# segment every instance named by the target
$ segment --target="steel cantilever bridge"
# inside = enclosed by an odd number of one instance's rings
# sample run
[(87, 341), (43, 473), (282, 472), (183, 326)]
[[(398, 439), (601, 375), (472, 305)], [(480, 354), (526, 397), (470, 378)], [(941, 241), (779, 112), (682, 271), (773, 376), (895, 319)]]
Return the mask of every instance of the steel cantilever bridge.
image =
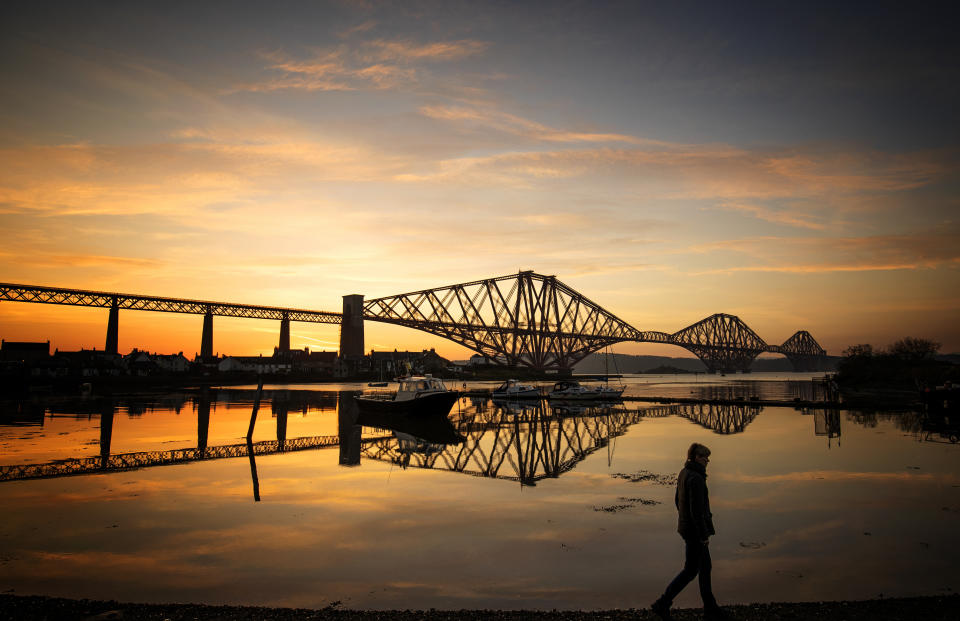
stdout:
[(344, 296), (343, 313), (35, 286), (0, 283), (0, 300), (110, 308), (106, 345), (107, 352), (117, 353), (118, 310), (143, 310), (204, 315), (200, 356), (213, 355), (213, 315), (281, 320), (279, 351), (289, 351), (290, 321), (341, 324), (341, 355), (363, 355), (363, 321), (374, 321), (406, 326), (449, 339), (485, 356), (491, 363), (545, 370), (569, 369), (588, 355), (616, 343), (632, 341), (670, 344), (685, 348), (700, 358), (711, 372), (746, 371), (757, 356), (764, 352), (784, 354), (797, 370), (819, 370), (827, 354), (807, 331), (798, 331), (781, 345), (769, 345), (738, 317), (720, 312), (673, 333), (639, 330), (560, 281), (528, 270), (515, 274), (367, 300), (361, 295)]
[(517, 274), (368, 300), (363, 305), (363, 319), (401, 325), (429, 332), (456, 342), (483, 355), (492, 362), (541, 369), (568, 369), (591, 353), (617, 343), (631, 341), (670, 344), (686, 348), (700, 358), (711, 372), (747, 370), (758, 355), (767, 352), (784, 354), (798, 370), (817, 370), (827, 353), (807, 331), (799, 331), (781, 345), (769, 345), (739, 318), (733, 315), (717, 313), (672, 334), (639, 330), (555, 278), (524, 270)]

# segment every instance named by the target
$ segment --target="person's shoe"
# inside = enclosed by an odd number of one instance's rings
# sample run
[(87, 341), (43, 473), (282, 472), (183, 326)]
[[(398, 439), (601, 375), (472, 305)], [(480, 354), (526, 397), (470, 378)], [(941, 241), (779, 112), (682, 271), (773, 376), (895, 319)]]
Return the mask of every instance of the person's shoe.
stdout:
[(731, 617), (719, 607), (715, 608), (704, 610), (704, 621), (733, 621)]
[(664, 621), (673, 621), (673, 618), (670, 613), (670, 604), (660, 599), (659, 599), (651, 605), (651, 610)]

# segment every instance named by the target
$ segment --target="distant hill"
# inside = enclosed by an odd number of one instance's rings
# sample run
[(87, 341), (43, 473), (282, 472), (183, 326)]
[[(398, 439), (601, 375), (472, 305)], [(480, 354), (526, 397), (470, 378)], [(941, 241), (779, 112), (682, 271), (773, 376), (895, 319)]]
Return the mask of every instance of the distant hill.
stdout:
[(664, 375), (669, 374), (686, 374), (691, 373), (691, 371), (672, 366), (659, 366), (647, 370), (643, 373), (652, 374), (660, 374)]
[[(673, 367), (689, 372), (706, 372), (706, 366), (697, 358), (684, 358), (642, 355), (609, 354), (609, 370), (606, 365), (604, 354), (596, 353), (590, 355), (575, 366), (574, 372), (582, 374), (625, 373), (643, 373), (659, 367)], [(779, 357), (773, 358), (764, 358), (756, 359), (751, 366), (751, 370), (757, 372), (789, 372), (793, 370), (792, 366), (787, 357)], [(830, 356), (832, 370), (840, 357)]]
[(659, 356), (616, 354), (610, 353), (609, 358), (609, 365), (606, 364), (606, 358), (604, 354), (595, 353), (588, 356), (574, 366), (574, 372), (583, 374), (624, 373), (642, 373), (658, 367), (674, 367), (689, 372), (706, 372), (706, 367), (698, 358), (679, 358)]

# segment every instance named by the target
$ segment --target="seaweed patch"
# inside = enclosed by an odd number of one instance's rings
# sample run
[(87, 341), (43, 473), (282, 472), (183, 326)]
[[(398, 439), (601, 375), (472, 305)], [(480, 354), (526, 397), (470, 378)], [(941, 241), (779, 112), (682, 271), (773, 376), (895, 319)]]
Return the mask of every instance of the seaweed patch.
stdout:
[(676, 480), (676, 475), (667, 475), (654, 473), (646, 470), (640, 470), (635, 473), (630, 474), (626, 473), (615, 473), (611, 474), (612, 477), (627, 480), (632, 483), (643, 482), (650, 482), (658, 485), (671, 486), (675, 484)]

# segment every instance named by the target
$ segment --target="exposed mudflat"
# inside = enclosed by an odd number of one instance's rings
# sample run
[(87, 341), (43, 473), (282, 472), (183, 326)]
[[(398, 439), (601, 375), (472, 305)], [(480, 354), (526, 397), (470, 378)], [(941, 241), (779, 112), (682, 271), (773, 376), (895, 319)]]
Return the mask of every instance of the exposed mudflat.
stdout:
[[(35, 596), (0, 595), (0, 619), (23, 621), (85, 620), (90, 621), (126, 620), (186, 621), (243, 620), (277, 621), (319, 619), (326, 620), (469, 620), (476, 619), (509, 620), (536, 619), (564, 621), (581, 620), (629, 620), (658, 619), (650, 610), (568, 611), (484, 610), (371, 611), (344, 610), (334, 606), (320, 610), (184, 604), (134, 604), (109, 601), (78, 600)], [(844, 602), (779, 603), (725, 606), (724, 610), (731, 619), (746, 621), (781, 621), (814, 619), (860, 621), (877, 621), (911, 619), (952, 621), (960, 617), (960, 595), (911, 598), (899, 598)], [(674, 618), (683, 621), (702, 619), (702, 611), (697, 609), (674, 610)]]

